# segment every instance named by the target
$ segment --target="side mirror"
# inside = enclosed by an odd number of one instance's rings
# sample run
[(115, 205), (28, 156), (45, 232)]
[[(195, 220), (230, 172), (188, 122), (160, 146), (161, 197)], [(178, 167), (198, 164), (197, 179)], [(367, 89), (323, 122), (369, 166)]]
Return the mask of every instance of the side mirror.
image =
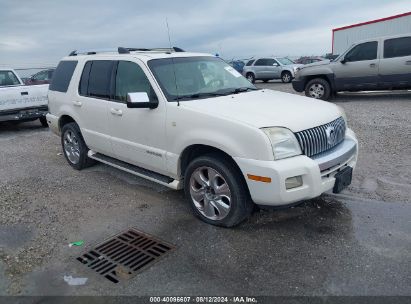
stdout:
[(340, 62), (343, 64), (344, 64), (349, 61), (344, 57)]
[(130, 108), (148, 108), (153, 109), (158, 107), (158, 101), (152, 101), (150, 102), (148, 95), (146, 92), (133, 92), (127, 94), (127, 107)]

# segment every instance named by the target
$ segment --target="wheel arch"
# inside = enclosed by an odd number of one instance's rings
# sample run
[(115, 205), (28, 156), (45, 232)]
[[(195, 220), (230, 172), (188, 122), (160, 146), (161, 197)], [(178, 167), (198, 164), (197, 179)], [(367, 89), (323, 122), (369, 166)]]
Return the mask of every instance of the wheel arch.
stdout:
[(71, 115), (64, 114), (62, 115), (61, 115), (58, 122), (59, 129), (60, 133), (62, 129), (64, 125), (65, 125), (72, 122), (76, 123), (78, 126), (78, 124), (75, 119), (70, 116)]
[(330, 85), (332, 93), (333, 91), (334, 93), (336, 89), (335, 84), (334, 74), (332, 73), (328, 73), (330, 74), (323, 73), (325, 74), (317, 74), (304, 76), (304, 91), (306, 88), (307, 83), (313, 79), (318, 78), (319, 78), (326, 80)]
[(246, 188), (248, 194), (249, 194), (249, 190), (244, 176), (240, 168), (234, 159), (226, 152), (218, 148), (209, 145), (199, 144), (192, 144), (184, 149), (179, 159), (179, 173), (184, 177), (185, 172), (190, 162), (196, 158), (204, 155), (215, 154), (219, 155), (232, 163), (237, 169), (240, 174)]

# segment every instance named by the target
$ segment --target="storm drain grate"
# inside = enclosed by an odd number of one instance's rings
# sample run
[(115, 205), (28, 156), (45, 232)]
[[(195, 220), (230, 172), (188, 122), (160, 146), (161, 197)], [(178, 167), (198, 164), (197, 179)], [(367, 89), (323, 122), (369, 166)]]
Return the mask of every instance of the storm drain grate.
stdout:
[(131, 228), (109, 239), (98, 245), (93, 249), (85, 253), (80, 257), (77, 258), (80, 262), (112, 282), (117, 283), (122, 280), (126, 280), (134, 277), (137, 273), (150, 266), (176, 247), (170, 244), (132, 228)]

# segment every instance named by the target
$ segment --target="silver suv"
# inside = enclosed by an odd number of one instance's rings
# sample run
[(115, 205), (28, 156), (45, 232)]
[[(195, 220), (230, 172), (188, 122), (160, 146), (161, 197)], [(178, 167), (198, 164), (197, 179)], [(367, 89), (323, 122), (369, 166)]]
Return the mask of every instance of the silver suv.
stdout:
[(359, 42), (353, 45), (345, 52), (338, 57), (333, 61), (324, 61), (303, 66), (297, 71), (296, 76), (293, 82), (293, 87), (297, 92), (301, 92), (305, 91), (306, 96), (324, 100), (328, 100), (332, 95), (339, 91), (363, 91), (380, 90), (411, 89), (411, 33), (406, 35), (375, 38)]
[(249, 81), (253, 83), (257, 80), (261, 80), (265, 82), (274, 79), (281, 79), (285, 83), (290, 83), (294, 77), (297, 68), (304, 66), (300, 64), (296, 64), (288, 58), (278, 57), (263, 57), (265, 58), (260, 58), (249, 60), (245, 66), (244, 65), (243, 74)]

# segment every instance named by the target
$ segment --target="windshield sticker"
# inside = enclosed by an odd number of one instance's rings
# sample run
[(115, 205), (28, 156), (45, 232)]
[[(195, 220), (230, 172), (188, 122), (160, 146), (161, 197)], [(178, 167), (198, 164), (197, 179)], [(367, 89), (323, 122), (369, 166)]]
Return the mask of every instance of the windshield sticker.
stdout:
[(237, 77), (241, 77), (242, 75), (232, 67), (230, 65), (229, 67), (225, 67), (225, 71), (226, 70), (234, 76)]

